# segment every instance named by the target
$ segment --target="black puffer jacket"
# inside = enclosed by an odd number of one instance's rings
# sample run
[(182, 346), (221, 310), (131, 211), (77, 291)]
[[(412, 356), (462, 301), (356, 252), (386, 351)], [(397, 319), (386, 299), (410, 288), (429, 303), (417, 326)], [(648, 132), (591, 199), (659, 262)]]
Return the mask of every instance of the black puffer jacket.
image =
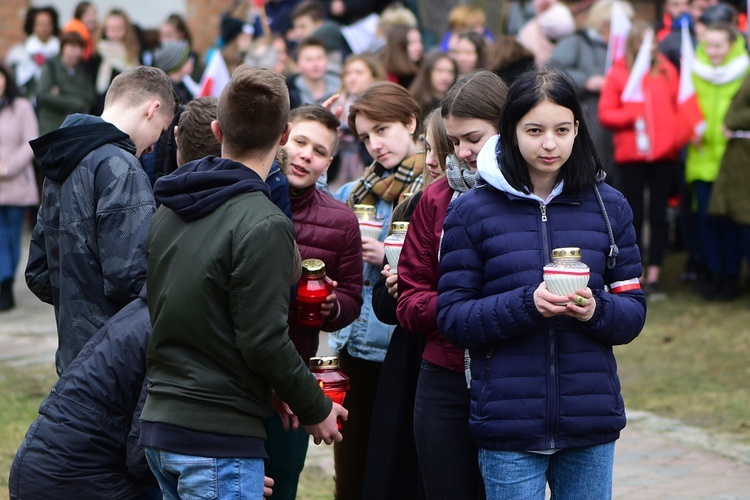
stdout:
[(79, 355), (62, 375), (40, 407), (38, 417), (31, 425), (13, 461), (9, 481), (10, 498), (21, 500), (64, 498), (129, 499), (150, 498), (143, 488), (156, 485), (141, 448), (137, 445), (140, 422), (138, 418), (145, 398), (145, 354), (151, 331), (151, 326), (144, 292), (118, 313), (86, 344)]

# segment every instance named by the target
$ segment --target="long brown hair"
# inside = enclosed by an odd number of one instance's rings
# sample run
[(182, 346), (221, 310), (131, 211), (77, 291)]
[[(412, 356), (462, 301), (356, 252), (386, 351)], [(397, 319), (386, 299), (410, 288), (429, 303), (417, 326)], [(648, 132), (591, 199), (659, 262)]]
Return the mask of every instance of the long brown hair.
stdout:
[(426, 56), (418, 73), (409, 89), (412, 96), (419, 102), (423, 112), (430, 111), (435, 99), (442, 99), (442, 95), (437, 95), (432, 83), (432, 72), (437, 63), (444, 59), (450, 61), (454, 72), (454, 78), (453, 83), (455, 83), (458, 73), (456, 62), (443, 52), (432, 52)]
[(401, 25), (392, 26), (388, 31), (386, 44), (383, 49), (382, 56), (383, 64), (387, 72), (401, 76), (408, 76), (416, 74), (419, 68), (418, 64), (410, 59), (407, 51), (408, 39), (408, 33), (417, 28)]
[(96, 41), (105, 40), (107, 20), (112, 17), (119, 17), (124, 21), (125, 27), (125, 35), (122, 42), (125, 48), (129, 63), (137, 66), (140, 62), (140, 58), (141, 44), (135, 28), (127, 14), (121, 9), (114, 8), (107, 13), (99, 27)]

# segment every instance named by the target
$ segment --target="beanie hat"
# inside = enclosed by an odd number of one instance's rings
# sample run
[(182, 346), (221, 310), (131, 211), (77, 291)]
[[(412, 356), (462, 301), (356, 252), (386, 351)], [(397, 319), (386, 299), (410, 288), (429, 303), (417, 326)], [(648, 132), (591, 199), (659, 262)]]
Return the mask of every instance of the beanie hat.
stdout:
[(220, 32), (220, 36), (223, 46), (225, 47), (235, 39), (242, 32), (253, 35), (254, 31), (253, 26), (244, 22), (243, 20), (229, 16), (225, 16), (221, 19)]
[(190, 51), (190, 46), (187, 41), (183, 40), (164, 42), (154, 52), (153, 61), (152, 66), (162, 69), (165, 73), (170, 74), (182, 68), (189, 57)]
[(552, 41), (556, 41), (564, 37), (573, 33), (575, 29), (575, 21), (569, 8), (565, 5), (561, 3), (556, 3), (544, 11), (537, 15), (537, 21), (544, 35)]
[(722, 2), (705, 9), (699, 18), (699, 22), (705, 25), (708, 25), (721, 22), (736, 25), (737, 12), (731, 5)]

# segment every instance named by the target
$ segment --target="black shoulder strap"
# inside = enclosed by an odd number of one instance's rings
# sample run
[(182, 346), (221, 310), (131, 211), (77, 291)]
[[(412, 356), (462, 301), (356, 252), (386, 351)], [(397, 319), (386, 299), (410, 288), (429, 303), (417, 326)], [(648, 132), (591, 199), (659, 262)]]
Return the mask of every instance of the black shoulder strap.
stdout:
[(610, 250), (607, 259), (607, 268), (611, 270), (615, 267), (617, 257), (619, 254), (619, 249), (616, 244), (607, 211), (597, 186), (594, 184), (594, 189), (601, 212), (604, 219), (607, 230), (610, 243)]

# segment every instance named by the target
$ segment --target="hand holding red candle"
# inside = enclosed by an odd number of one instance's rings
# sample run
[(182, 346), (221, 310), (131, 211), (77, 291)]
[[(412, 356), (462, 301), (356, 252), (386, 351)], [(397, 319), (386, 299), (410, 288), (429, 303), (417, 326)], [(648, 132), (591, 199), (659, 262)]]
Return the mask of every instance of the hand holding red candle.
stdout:
[[(325, 395), (329, 397), (336, 404), (343, 405), (344, 399), (350, 386), (349, 379), (344, 373), (340, 371), (337, 357), (333, 356), (329, 357), (315, 357), (310, 359), (309, 366)], [(339, 430), (343, 427), (340, 419), (337, 423)]]
[[(325, 264), (319, 259), (306, 259), (302, 264), (303, 272), (297, 288), (298, 315), (297, 322), (302, 325), (312, 327), (321, 327), (325, 318), (333, 307), (323, 307), (329, 300), (335, 287), (333, 282), (325, 275)], [(323, 317), (322, 310), (327, 309), (328, 313)], [(333, 299), (335, 302), (335, 293)]]

